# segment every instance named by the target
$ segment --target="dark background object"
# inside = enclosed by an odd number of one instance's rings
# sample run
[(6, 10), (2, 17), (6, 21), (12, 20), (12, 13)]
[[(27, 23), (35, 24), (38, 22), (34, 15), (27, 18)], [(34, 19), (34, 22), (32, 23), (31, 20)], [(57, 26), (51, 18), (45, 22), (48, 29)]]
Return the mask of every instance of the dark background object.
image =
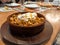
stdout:
[(15, 0), (17, 4), (20, 0)]
[(53, 2), (53, 0), (49, 0), (49, 2)]

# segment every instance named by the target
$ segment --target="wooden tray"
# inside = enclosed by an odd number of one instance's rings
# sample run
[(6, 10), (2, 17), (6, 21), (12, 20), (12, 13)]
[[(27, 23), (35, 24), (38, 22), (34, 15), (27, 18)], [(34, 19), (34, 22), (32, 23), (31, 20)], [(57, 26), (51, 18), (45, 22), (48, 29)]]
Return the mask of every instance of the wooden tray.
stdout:
[(17, 44), (30, 45), (35, 45), (33, 44), (37, 45), (35, 44), (40, 44), (44, 42), (49, 39), (53, 31), (53, 29), (51, 25), (48, 21), (46, 21), (43, 31), (37, 35), (29, 38), (23, 38), (17, 37), (17, 38), (11, 35), (9, 29), (8, 23), (6, 22), (2, 25), (1, 30), (2, 37), (12, 43)]

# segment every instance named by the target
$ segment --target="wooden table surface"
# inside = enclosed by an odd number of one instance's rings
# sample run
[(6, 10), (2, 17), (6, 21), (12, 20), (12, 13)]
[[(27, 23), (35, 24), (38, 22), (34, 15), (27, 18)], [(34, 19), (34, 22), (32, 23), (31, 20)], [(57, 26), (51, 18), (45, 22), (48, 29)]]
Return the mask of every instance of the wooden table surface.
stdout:
[[(50, 10), (46, 10), (45, 12), (40, 13), (43, 14), (46, 18), (50, 22), (53, 28), (53, 32), (48, 42), (45, 43), (45, 45), (52, 45), (53, 42), (53, 43), (59, 31), (60, 28), (60, 10), (56, 10), (56, 9), (50, 9)], [(19, 11), (11, 11), (11, 12), (0, 12), (0, 29), (2, 25), (5, 22), (8, 16), (11, 15), (12, 13), (15, 13)], [(1, 38), (0, 38), (0, 45), (5, 45), (1, 39)], [(0, 37), (1, 37), (1, 36)]]

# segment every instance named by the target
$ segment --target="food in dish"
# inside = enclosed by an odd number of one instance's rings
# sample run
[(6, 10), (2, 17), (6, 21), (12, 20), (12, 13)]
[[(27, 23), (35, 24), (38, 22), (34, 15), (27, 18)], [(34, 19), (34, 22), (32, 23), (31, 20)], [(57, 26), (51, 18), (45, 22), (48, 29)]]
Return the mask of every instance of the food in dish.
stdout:
[(20, 14), (22, 13), (18, 13), (14, 14), (8, 17), (8, 22), (11, 33), (11, 34), (16, 35), (23, 37), (30, 37), (35, 35), (41, 32), (41, 30), (42, 32), (44, 28), (45, 18), (44, 16), (38, 13), (26, 13)]
[(52, 3), (48, 2), (38, 2), (37, 4), (44, 7), (52, 7), (54, 5)]
[(6, 10), (10, 9), (6, 6), (3, 8)]
[[(45, 18), (41, 17), (39, 18), (36, 13), (26, 13), (24, 14), (20, 14), (16, 16), (17, 15), (13, 15), (10, 19), (10, 20), (12, 24), (16, 24), (17, 26), (23, 26), (27, 27), (32, 26), (43, 23), (44, 19)], [(17, 24), (18, 24), (19, 25), (17, 25)]]
[(2, 12), (14, 11), (13, 10), (13, 9), (7, 6), (3, 6), (5, 7), (1, 7), (0, 10)]
[(36, 4), (27, 4), (23, 6), (26, 6), (24, 7), (31, 8), (39, 8), (40, 6)]
[(5, 4), (8, 6), (19, 6), (21, 5), (16, 3), (13, 3), (9, 4)]

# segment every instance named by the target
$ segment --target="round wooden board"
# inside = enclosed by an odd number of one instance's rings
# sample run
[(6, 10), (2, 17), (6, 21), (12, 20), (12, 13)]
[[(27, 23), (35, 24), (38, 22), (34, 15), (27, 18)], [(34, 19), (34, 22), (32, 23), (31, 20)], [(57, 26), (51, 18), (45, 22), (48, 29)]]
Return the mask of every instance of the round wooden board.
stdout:
[[(12, 43), (17, 44), (30, 45), (35, 45), (33, 44), (37, 45), (35, 44), (40, 44), (44, 42), (49, 39), (53, 31), (53, 27), (51, 25), (48, 21), (46, 21), (43, 31), (37, 35), (29, 38), (16, 38), (10, 34), (8, 23), (6, 22), (2, 25), (1, 29), (1, 33), (2, 37)], [(24, 39), (25, 39), (25, 40), (24, 41)]]

